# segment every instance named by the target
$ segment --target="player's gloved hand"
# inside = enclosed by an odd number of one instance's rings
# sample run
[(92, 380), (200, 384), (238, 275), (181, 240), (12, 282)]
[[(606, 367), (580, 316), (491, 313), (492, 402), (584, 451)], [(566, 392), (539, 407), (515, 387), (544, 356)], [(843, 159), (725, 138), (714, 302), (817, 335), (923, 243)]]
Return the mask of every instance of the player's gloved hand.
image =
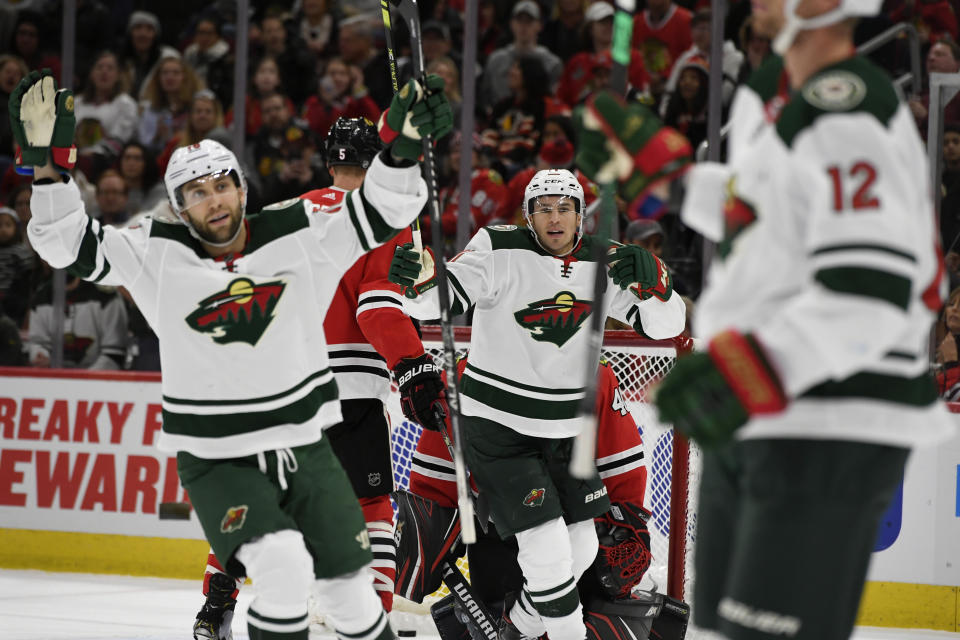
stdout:
[(401, 406), (404, 416), (430, 430), (439, 431), (445, 429), (445, 419), (449, 415), (445, 387), (440, 375), (441, 367), (435, 363), (429, 354), (423, 354), (417, 358), (402, 358), (393, 370), (398, 385), (401, 398)]
[(654, 296), (664, 301), (668, 300), (673, 292), (672, 279), (666, 265), (659, 258), (640, 246), (634, 245), (621, 245), (609, 254), (609, 272), (614, 283), (622, 289), (630, 288), (642, 301)]
[(450, 133), (453, 127), (453, 113), (448, 100), (443, 92), (444, 82), (442, 78), (433, 74), (425, 76), (424, 85), (412, 78), (394, 97), (389, 107), (381, 116), (378, 127), (381, 138), (386, 145), (390, 145), (392, 155), (399, 159), (418, 161), (422, 151), (421, 138), (430, 135), (434, 141)]
[(45, 166), (50, 158), (54, 165), (65, 171), (72, 169), (76, 162), (77, 154), (73, 141), (76, 124), (73, 92), (67, 89), (57, 90), (57, 84), (50, 70), (45, 68), (42, 72), (33, 71), (21, 80), (10, 95), (8, 107), (13, 136), (19, 148), (17, 155), (17, 170), (31, 175), (33, 166)]
[(693, 151), (688, 140), (674, 129), (663, 125), (650, 109), (636, 102), (628, 104), (607, 90), (593, 95), (584, 106), (574, 113), (578, 136), (577, 166), (589, 177), (600, 184), (619, 181), (621, 197), (634, 205), (655, 184), (680, 174), (690, 166)]
[(678, 359), (675, 365), (659, 385), (654, 394), (661, 421), (672, 424), (675, 428), (705, 448), (723, 445), (751, 416), (778, 413), (786, 407), (787, 399), (778, 376), (765, 355), (762, 347), (753, 335), (730, 330), (719, 334), (711, 340), (707, 353), (694, 353)]
[(401, 286), (402, 291), (406, 297), (413, 299), (433, 288), (437, 285), (433, 252), (428, 246), (421, 252), (415, 252), (413, 243), (406, 243), (396, 248), (388, 273), (388, 280)]

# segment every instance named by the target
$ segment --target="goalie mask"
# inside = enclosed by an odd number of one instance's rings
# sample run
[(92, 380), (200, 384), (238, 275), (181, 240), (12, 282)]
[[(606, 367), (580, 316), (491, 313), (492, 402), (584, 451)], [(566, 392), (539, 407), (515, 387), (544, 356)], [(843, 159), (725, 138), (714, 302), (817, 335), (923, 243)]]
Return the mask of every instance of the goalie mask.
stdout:
[(548, 169), (539, 171), (535, 174), (526, 187), (524, 195), (523, 208), (523, 216), (537, 244), (544, 248), (534, 229), (532, 217), (541, 197), (548, 196), (559, 196), (563, 199), (569, 199), (573, 203), (577, 217), (577, 225), (573, 243), (574, 248), (582, 236), (582, 231), (585, 208), (585, 201), (583, 188), (573, 173), (565, 169)]
[(799, 17), (796, 13), (801, 0), (785, 0), (784, 7), (784, 24), (772, 42), (772, 48), (779, 55), (783, 55), (789, 49), (800, 30), (818, 28), (834, 24), (848, 18), (857, 17), (868, 17), (878, 14), (883, 4), (882, 0), (841, 0), (836, 8), (816, 16), (805, 18)]
[[(205, 139), (196, 144), (178, 148), (172, 155), (164, 176), (164, 182), (171, 207), (178, 220), (186, 226), (193, 237), (207, 244), (218, 247), (229, 246), (239, 234), (243, 225), (239, 225), (228, 241), (213, 241), (200, 235), (188, 218), (183, 215), (185, 211), (200, 204), (205, 200), (204, 193), (212, 194), (212, 190), (201, 188), (208, 184), (212, 185), (222, 177), (230, 176), (240, 193), (239, 203), (241, 218), (245, 209), (247, 186), (243, 172), (235, 155), (220, 143), (209, 139)], [(191, 182), (191, 197), (189, 203), (185, 195), (184, 187)]]

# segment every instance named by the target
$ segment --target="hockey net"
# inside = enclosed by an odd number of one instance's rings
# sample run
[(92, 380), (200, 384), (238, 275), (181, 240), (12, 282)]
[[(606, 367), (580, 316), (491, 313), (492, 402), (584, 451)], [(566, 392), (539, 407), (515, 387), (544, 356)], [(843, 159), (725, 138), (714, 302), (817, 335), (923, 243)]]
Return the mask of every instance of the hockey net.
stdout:
[[(696, 523), (695, 499), (700, 466), (699, 453), (680, 437), (675, 448), (674, 430), (658, 421), (656, 411), (646, 400), (647, 389), (671, 368), (676, 358), (676, 349), (672, 341), (654, 341), (642, 338), (631, 331), (606, 331), (602, 354), (610, 363), (620, 383), (621, 390), (643, 439), (648, 470), (647, 494), (644, 505), (653, 513), (649, 525), (653, 561), (648, 574), (658, 590), (684, 600), (689, 600), (692, 575), (692, 546)], [(420, 425), (405, 420), (400, 409), (399, 396), (394, 386), (388, 405), (392, 425), (393, 474), (397, 488), (408, 488), (412, 458), (421, 430)], [(426, 351), (442, 362), (443, 348), (439, 327), (423, 327), (423, 342)], [(468, 354), (470, 328), (457, 326), (455, 333), (458, 357)], [(425, 605), (447, 594), (445, 586), (424, 603)], [(465, 558), (461, 558), (457, 565), (469, 578), (469, 568)]]

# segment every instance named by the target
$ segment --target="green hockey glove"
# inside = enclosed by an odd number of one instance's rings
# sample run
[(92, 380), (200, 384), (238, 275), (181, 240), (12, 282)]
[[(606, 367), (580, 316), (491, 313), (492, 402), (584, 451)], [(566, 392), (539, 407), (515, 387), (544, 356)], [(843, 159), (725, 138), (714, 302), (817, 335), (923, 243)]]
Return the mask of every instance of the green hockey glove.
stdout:
[(710, 342), (707, 353), (693, 353), (678, 359), (675, 365), (656, 389), (654, 400), (659, 412), (660, 420), (674, 427), (705, 448), (720, 446), (730, 440), (734, 432), (745, 424), (751, 416), (780, 413), (786, 406), (787, 399), (777, 374), (765, 356), (763, 348), (753, 335), (730, 330), (719, 334)]
[(57, 90), (57, 84), (48, 68), (40, 72), (33, 71), (22, 79), (11, 94), (8, 107), (12, 131), (19, 150), (17, 154), (17, 166), (28, 173), (32, 172), (32, 166), (46, 166), (48, 159), (52, 159), (54, 165), (65, 171), (72, 169), (76, 162), (77, 152), (73, 142), (76, 120), (74, 113), (74, 99), (72, 91), (65, 89)]
[(668, 300), (673, 292), (672, 281), (669, 271), (663, 261), (642, 247), (635, 245), (620, 245), (610, 255), (609, 260), (611, 277), (614, 283), (622, 289), (630, 288), (642, 301), (654, 296), (664, 301)]
[(433, 252), (428, 246), (423, 252), (413, 251), (413, 243), (406, 243), (395, 249), (395, 253), (390, 265), (388, 273), (388, 280), (400, 286), (405, 296), (411, 299), (415, 298), (436, 286), (436, 276)]
[(425, 91), (420, 83), (412, 79), (395, 95), (389, 107), (381, 116), (378, 127), (381, 138), (386, 145), (390, 145), (392, 154), (398, 158), (416, 161), (421, 157), (422, 148), (421, 139), (425, 136), (432, 136), (434, 141), (450, 133), (453, 127), (453, 114), (449, 102), (443, 92), (444, 82), (441, 77), (432, 74), (425, 77)]
[(591, 179), (599, 183), (619, 181), (619, 194), (632, 204), (637, 203), (651, 187), (662, 181), (679, 175), (689, 167), (692, 157), (692, 149), (688, 140), (674, 129), (663, 125), (650, 109), (636, 102), (628, 104), (607, 90), (597, 93), (588, 100), (586, 105), (574, 112), (579, 142), (576, 164)]

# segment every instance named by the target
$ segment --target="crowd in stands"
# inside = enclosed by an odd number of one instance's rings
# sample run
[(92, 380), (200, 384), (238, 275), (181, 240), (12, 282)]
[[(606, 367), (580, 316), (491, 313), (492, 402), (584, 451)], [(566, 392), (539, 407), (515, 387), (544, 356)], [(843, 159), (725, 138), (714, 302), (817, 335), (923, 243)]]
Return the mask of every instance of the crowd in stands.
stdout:
[[(90, 0), (78, 4), (72, 86), (76, 95), (78, 163), (74, 174), (89, 212), (105, 224), (132, 225), (142, 216), (170, 217), (161, 176), (174, 149), (209, 137), (232, 147), (234, 128), (242, 127), (245, 140), (243, 162), (249, 184), (248, 211), (330, 184), (321, 155), (329, 126), (340, 116), (378, 119), (394, 92), (379, 3), (374, 0), (253, 0), (251, 8), (243, 123), (234, 118), (235, 2), (112, 3)], [(614, 6), (606, 0), (479, 0), (474, 112), (476, 128), (466, 149), (459, 133), (439, 143), (441, 224), (451, 253), (457, 250), (460, 154), (472, 154), (470, 230), (489, 224), (520, 224), (523, 188), (536, 169), (571, 168), (584, 184), (589, 212), (595, 208), (599, 189), (576, 169), (572, 110), (609, 82)], [(31, 250), (25, 228), (30, 216), (30, 179), (14, 172), (14, 149), (7, 112), (9, 95), (25, 73), (44, 68), (62, 73), (60, 1), (33, 0), (0, 6), (0, 185), (0, 364), (49, 365), (51, 271)], [(720, 61), (711, 61), (711, 4), (705, 0), (642, 0), (638, 3), (628, 70), (629, 98), (644, 101), (697, 146), (706, 141), (710, 65), (722, 67), (722, 119), (736, 90), (771, 55), (770, 42), (752, 31), (748, 0), (730, 0)], [(67, 289), (65, 365), (77, 367), (157, 369), (156, 339), (123, 291), (70, 279)], [(906, 87), (909, 105), (925, 137), (929, 110), (928, 73), (960, 73), (957, 12), (960, 0), (887, 0), (883, 14), (858, 25), (859, 43), (902, 21), (916, 27), (925, 61), (923, 77)], [(670, 264), (678, 292), (696, 301), (702, 276), (702, 241), (677, 219), (675, 191), (658, 190), (631, 212), (618, 200), (620, 240), (654, 248)], [(465, 0), (421, 0), (422, 47), (427, 70), (442, 76), (460, 128)], [(941, 239), (953, 287), (960, 283), (960, 99), (948, 103), (944, 116)], [(935, 341), (944, 394), (960, 379), (955, 337), (960, 334), (960, 288), (954, 292)], [(909, 69), (909, 48), (901, 37), (870, 55), (896, 77)], [(400, 83), (412, 74), (408, 38), (401, 20), (393, 21)], [(77, 333), (94, 325), (96, 337)]]

